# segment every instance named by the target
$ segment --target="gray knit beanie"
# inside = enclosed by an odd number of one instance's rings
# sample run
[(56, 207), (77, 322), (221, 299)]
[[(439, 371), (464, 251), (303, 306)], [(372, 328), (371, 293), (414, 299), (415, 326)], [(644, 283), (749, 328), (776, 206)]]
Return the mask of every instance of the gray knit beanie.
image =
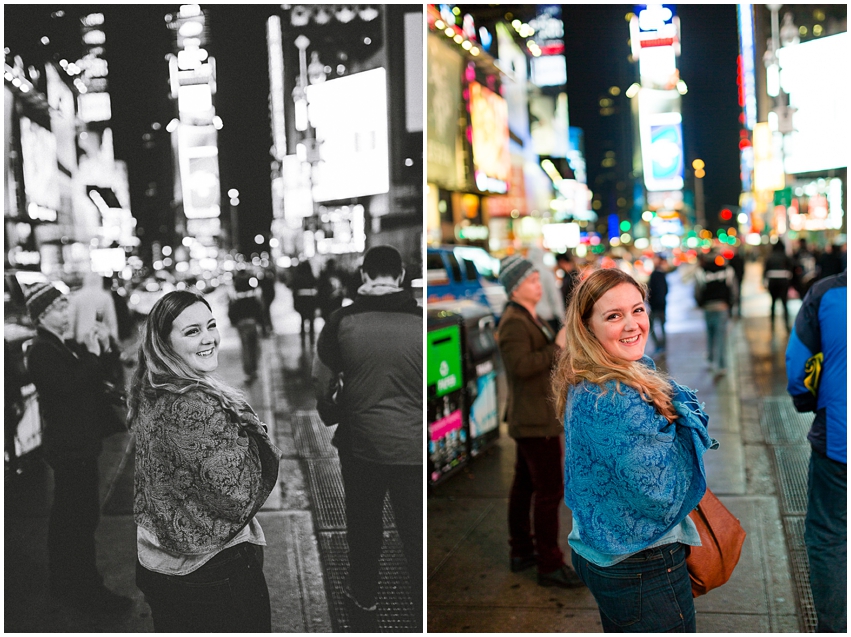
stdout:
[(504, 286), (506, 294), (510, 297), (512, 292), (531, 274), (537, 270), (532, 262), (519, 255), (512, 255), (502, 260), (500, 264), (500, 272), (499, 277), (500, 283)]

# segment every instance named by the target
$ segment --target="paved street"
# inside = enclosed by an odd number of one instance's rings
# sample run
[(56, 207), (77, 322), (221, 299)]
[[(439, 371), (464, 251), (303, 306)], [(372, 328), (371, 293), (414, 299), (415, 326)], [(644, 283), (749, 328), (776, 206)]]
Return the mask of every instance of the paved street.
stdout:
[[(292, 312), (292, 295), (279, 283), (272, 311), (275, 335), (262, 341), (262, 362), (259, 379), (247, 388), (243, 383), (238, 334), (227, 322), (224, 290), (217, 290), (209, 298), (222, 331), (219, 374), (228, 382), (247, 391), (251, 403), (283, 452), (278, 485), (258, 515), (268, 541), (264, 568), (271, 595), (273, 631), (280, 632), (347, 632), (351, 629), (342, 594), (347, 568), (343, 494), (336, 451), (330, 444), (333, 428), (324, 427), (315, 414), (309, 376), (313, 358), (313, 344), (300, 338), (298, 317)], [(52, 476), (49, 467), (39, 460), (5, 493), (5, 630), (12, 632), (151, 632), (153, 628), (149, 609), (135, 583), (135, 526), (132, 515), (134, 438), (130, 433), (107, 438), (100, 461), (102, 516), (97, 533), (98, 565), (108, 587), (135, 600), (133, 611), (124, 617), (100, 617), (88, 615), (50, 600), (47, 588), (47, 525), (52, 492)], [(385, 541), (381, 561), (377, 627), (383, 632), (409, 632), (414, 625), (410, 588), (401, 547), (389, 509), (385, 509)]]
[[(704, 365), (706, 343), (703, 315), (694, 305), (690, 284), (680, 280), (680, 273), (671, 274), (668, 302), (668, 349), (666, 355), (653, 355), (658, 364), (680, 382), (696, 389), (710, 417), (710, 434), (720, 441), (720, 449), (705, 454), (709, 486), (742, 522), (748, 534), (738, 567), (729, 583), (696, 600), (698, 632), (813, 632), (815, 625), (803, 539), (803, 516), (805, 512), (808, 448), (805, 437), (811, 418), (795, 411), (785, 391), (785, 348), (788, 336), (778, 317), (776, 331), (769, 329), (768, 297), (760, 285), (761, 265), (748, 264), (744, 289), (743, 318), (731, 324), (728, 350), (731, 367), (728, 375), (715, 383)], [(504, 429), (498, 443), (446, 483), (437, 487), (428, 499), (427, 565), (428, 627), (429, 632), (602, 632), (597, 606), (587, 589), (544, 589), (537, 586), (534, 569), (513, 575), (508, 568), (507, 499), (513, 473), (515, 446)], [(562, 505), (560, 537), (563, 550), (568, 551), (567, 538), (571, 525), (570, 512)], [(791, 301), (790, 310), (796, 313), (801, 301)]]

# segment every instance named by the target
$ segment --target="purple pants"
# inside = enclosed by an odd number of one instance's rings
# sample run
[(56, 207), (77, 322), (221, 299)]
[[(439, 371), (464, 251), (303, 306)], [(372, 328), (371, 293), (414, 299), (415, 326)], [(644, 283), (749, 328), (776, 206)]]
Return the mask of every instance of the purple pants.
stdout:
[[(541, 438), (516, 438), (517, 458), (509, 502), (509, 525), (511, 557), (525, 557), (537, 552), (537, 567), (539, 573), (549, 573), (559, 568), (564, 562), (564, 557), (558, 543), (559, 514), (558, 507), (563, 498), (563, 450), (560, 436)], [(535, 519), (533, 536), (531, 520)]]

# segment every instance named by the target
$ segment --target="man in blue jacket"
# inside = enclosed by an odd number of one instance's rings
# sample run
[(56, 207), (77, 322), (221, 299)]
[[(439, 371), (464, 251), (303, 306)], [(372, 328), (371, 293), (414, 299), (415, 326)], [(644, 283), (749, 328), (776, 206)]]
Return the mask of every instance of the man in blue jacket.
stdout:
[(814, 284), (806, 295), (796, 320), (786, 351), (787, 387), (799, 412), (814, 411), (816, 415), (808, 435), (812, 450), (809, 472), (808, 503), (805, 525), (805, 540), (810, 567), (810, 581), (820, 632), (846, 632), (847, 624), (847, 459), (847, 270), (841, 274), (828, 277)]

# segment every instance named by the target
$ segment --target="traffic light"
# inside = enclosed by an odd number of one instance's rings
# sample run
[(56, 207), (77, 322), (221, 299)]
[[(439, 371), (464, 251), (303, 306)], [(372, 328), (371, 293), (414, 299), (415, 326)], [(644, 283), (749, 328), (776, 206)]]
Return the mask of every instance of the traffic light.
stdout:
[(724, 208), (720, 211), (719, 216), (721, 220), (726, 222), (731, 220), (733, 216), (733, 212), (728, 208)]

